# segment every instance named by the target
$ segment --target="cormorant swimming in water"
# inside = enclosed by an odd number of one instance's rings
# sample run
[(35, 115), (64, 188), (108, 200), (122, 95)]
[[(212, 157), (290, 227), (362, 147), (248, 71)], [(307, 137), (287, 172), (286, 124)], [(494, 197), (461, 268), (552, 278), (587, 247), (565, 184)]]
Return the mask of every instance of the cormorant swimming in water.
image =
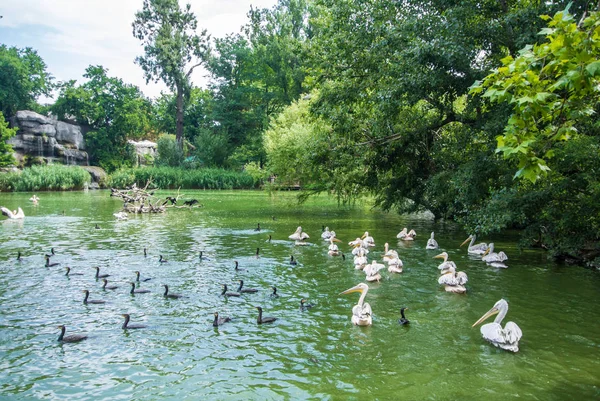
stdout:
[(99, 274), (100, 268), (98, 267), (94, 267), (95, 270), (96, 268), (96, 272), (95, 277), (96, 279), (105, 278), (110, 276), (110, 274)]
[(159, 261), (161, 263), (166, 263), (169, 261), (166, 259), (164, 259), (162, 255), (158, 255), (160, 256)]
[(50, 258), (47, 254), (45, 257), (46, 261), (45, 267), (51, 267), (60, 265), (61, 264), (57, 262), (53, 263), (50, 263)]
[(294, 265), (293, 266), (297, 265), (297, 261), (294, 259), (293, 255), (290, 255), (290, 265)]
[(273, 291), (270, 295), (270, 297), (275, 298), (279, 297), (279, 295), (277, 293), (277, 288), (274, 286), (272, 286)]
[(210, 258), (209, 258), (205, 256), (203, 256), (203, 251), (200, 251), (199, 255), (199, 259), (201, 260), (205, 260), (210, 261)]
[(239, 280), (240, 285), (239, 286), (237, 290), (238, 293), (254, 293), (258, 292), (258, 289), (254, 288), (243, 288), (243, 284), (244, 284), (243, 280)]
[(130, 293), (131, 295), (144, 293), (148, 293), (152, 292), (150, 290), (142, 289), (136, 289), (135, 287), (135, 283), (131, 282), (130, 281), (131, 288)]
[(240, 293), (232, 292), (227, 292), (227, 288), (228, 289), (226, 284), (224, 284), (222, 285), (223, 289), (221, 294), (220, 294), (221, 296), (230, 297), (240, 297), (241, 295)]
[(100, 229), (99, 225), (96, 223), (95, 225), (95, 229)]
[(48, 258), (49, 258), (55, 255), (55, 252), (53, 247), (51, 249), (51, 253), (49, 254), (44, 255)]
[(16, 260), (20, 262), (21, 261), (22, 261), (21, 253), (22, 252), (18, 251), (17, 259)]
[(245, 271), (247, 269), (243, 269), (239, 268), (239, 266), (238, 261), (235, 261), (235, 269), (233, 269), (237, 272)]
[(143, 249), (144, 257), (147, 257), (147, 248), (145, 248)]
[(83, 290), (83, 292), (85, 295), (83, 302), (85, 304), (102, 304), (106, 303), (106, 301), (100, 300), (88, 300), (89, 296), (89, 290)]
[(57, 327), (61, 329), (61, 333), (59, 336), (57, 341), (65, 343), (73, 343), (81, 341), (86, 339), (89, 337), (86, 335), (81, 335), (77, 334), (73, 335), (65, 336), (64, 335), (66, 331), (66, 327), (64, 325), (60, 325)]
[(313, 305), (309, 303), (306, 303), (306, 299), (301, 299), (300, 304), (300, 310), (303, 311), (307, 310), (308, 309), (313, 307)]
[(146, 325), (138, 324), (129, 324), (130, 319), (130, 315), (128, 314), (122, 314), (122, 315), (125, 319), (125, 321), (122, 326), (122, 329), (139, 329), (148, 327)]
[(262, 307), (258, 306), (257, 305), (256, 309), (258, 309), (259, 313), (257, 320), (257, 324), (271, 323), (277, 320), (277, 318), (273, 317), (262, 317)]
[(398, 323), (402, 325), (405, 325), (410, 323), (410, 322), (405, 316), (404, 311), (408, 309), (407, 307), (403, 307), (402, 309), (401, 307), (401, 319), (398, 320)]
[(140, 277), (140, 273), (139, 271), (135, 271), (136, 277), (136, 281), (141, 282), (139, 281), (146, 282), (152, 279), (153, 278), (142, 278)]
[(218, 312), (214, 312), (214, 317), (213, 326), (216, 327), (223, 324), (231, 321), (231, 318), (229, 317), (223, 317), (219, 318), (219, 316)]
[(194, 199), (190, 199), (192, 200), (186, 201), (185, 200), (184, 205), (190, 206), (190, 207), (194, 205), (194, 204), (198, 204), (199, 203), (198, 200)]
[(257, 223), (257, 228), (254, 229), (254, 231), (261, 231), (260, 224), (261, 223)]
[(165, 287), (165, 291), (163, 295), (164, 297), (169, 298), (175, 299), (182, 298), (183, 296), (183, 295), (171, 293), (169, 293), (169, 289), (168, 285), (164, 284), (162, 285)]
[(114, 290), (118, 288), (118, 286), (113, 286), (115, 285), (108, 286), (108, 281), (107, 279), (103, 279), (103, 283), (104, 283), (102, 287), (103, 290)]
[(260, 258), (260, 248), (258, 248), (256, 249), (255, 258), (259, 259), (257, 258)]
[(271, 243), (272, 237), (272, 235), (269, 235), (269, 237), (267, 241), (265, 242)]
[(345, 261), (346, 259), (345, 254), (343, 253), (341, 253), (342, 259), (343, 260)]
[(71, 268), (67, 266), (66, 268), (65, 266), (66, 272), (65, 276), (76, 275), (83, 275), (83, 273), (71, 273)]

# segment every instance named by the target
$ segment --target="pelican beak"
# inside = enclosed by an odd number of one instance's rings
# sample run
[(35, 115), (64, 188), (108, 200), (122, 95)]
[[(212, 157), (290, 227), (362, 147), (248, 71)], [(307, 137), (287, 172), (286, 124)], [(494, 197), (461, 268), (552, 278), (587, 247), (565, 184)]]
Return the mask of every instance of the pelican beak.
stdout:
[(469, 241), (470, 241), (471, 237), (470, 235), (463, 243), (461, 243), (460, 247), (461, 245), (461, 247)]
[(332, 242), (333, 240), (333, 242), (337, 242), (341, 243), (342, 241), (336, 238), (333, 238)]
[(352, 293), (355, 292), (361, 292), (362, 294), (363, 288), (358, 285), (351, 288), (340, 293), (339, 295)]
[(361, 239), (364, 239), (366, 236), (364, 233), (361, 237)]
[(491, 316), (492, 316), (498, 313), (500, 311), (495, 307), (494, 307), (491, 309), (485, 314), (476, 322), (471, 326), (474, 327), (479, 324), (481, 323)]
[(445, 257), (441, 254), (435, 256), (432, 258), (438, 258), (442, 259)]
[(490, 248), (487, 248), (483, 255), (482, 256), (482, 257), (485, 256), (490, 252)]

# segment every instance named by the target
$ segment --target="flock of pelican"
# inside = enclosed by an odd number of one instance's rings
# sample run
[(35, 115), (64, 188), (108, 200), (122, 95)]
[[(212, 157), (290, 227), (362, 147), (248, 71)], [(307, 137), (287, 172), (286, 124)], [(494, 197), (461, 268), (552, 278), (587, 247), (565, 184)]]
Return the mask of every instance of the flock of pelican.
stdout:
[[(362, 236), (348, 243), (352, 248), (355, 269), (365, 272), (367, 282), (380, 281), (381, 277), (380, 271), (388, 264), (388, 273), (403, 273), (403, 264), (397, 251), (390, 249), (389, 243), (385, 243), (382, 264), (373, 259), (369, 264), (368, 257), (371, 248), (375, 247), (375, 241), (369, 233), (365, 232)], [(509, 322), (502, 328), (501, 323), (508, 311), (508, 304), (506, 300), (501, 299), (471, 327), (475, 327), (494, 314), (498, 315), (493, 323), (483, 325), (480, 330), (483, 338), (498, 348), (514, 352), (518, 352), (518, 344), (522, 334), (520, 328), (513, 322)], [(448, 292), (461, 294), (466, 292), (467, 274), (457, 270), (456, 264), (450, 260), (447, 252), (443, 252), (433, 257), (444, 260), (438, 267), (440, 271), (438, 282)], [(354, 325), (361, 326), (370, 326), (373, 322), (372, 309), (369, 303), (365, 301), (369, 288), (367, 283), (360, 283), (342, 292), (340, 295), (358, 292), (360, 296), (357, 304), (353, 306), (351, 320)], [(460, 246), (470, 241), (467, 251), (469, 255), (479, 256), (488, 265), (499, 268), (508, 268), (504, 263), (508, 258), (504, 252), (494, 252), (494, 244), (475, 244), (476, 239), (475, 235), (470, 235)], [(333, 256), (343, 255), (336, 243), (341, 241), (337, 239), (334, 231), (330, 231), (328, 227), (323, 227), (322, 239), (329, 242), (328, 255)], [(400, 240), (407, 241), (414, 241), (417, 235), (415, 230), (404, 228), (396, 237)], [(299, 226), (295, 233), (288, 237), (299, 243), (310, 237)], [(426, 249), (433, 250), (440, 248), (432, 232), (427, 242)], [(404, 307), (400, 310), (402, 317), (398, 322), (403, 325), (409, 323), (403, 312), (409, 308)]]

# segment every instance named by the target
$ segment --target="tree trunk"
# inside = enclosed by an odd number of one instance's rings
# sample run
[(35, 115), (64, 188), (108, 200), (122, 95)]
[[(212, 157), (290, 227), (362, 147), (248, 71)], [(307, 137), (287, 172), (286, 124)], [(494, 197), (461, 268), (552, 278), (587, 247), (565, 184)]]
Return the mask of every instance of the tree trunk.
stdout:
[(176, 90), (177, 88), (176, 109), (176, 137), (177, 145), (180, 151), (184, 150), (183, 149), (183, 130), (184, 124), (183, 126), (184, 112), (184, 100), (183, 98), (184, 94), (183, 85), (177, 85)]

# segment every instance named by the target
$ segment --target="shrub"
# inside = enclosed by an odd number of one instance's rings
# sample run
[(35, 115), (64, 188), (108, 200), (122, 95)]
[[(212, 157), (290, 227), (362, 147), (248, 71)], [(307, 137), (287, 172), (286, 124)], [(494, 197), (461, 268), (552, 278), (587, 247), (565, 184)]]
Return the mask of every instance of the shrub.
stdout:
[(85, 185), (91, 181), (90, 173), (77, 166), (47, 165), (49, 166), (34, 166), (26, 168), (19, 172), (0, 173), (0, 191), (16, 191), (14, 192), (29, 191), (58, 190), (74, 190), (83, 189)]
[(125, 169), (119, 170), (109, 176), (108, 185), (115, 188), (123, 188), (133, 185), (134, 183), (138, 186), (145, 186), (148, 180), (152, 180), (153, 186), (158, 188), (165, 189), (183, 188), (186, 189), (250, 189), (256, 187), (255, 182), (252, 176), (246, 172), (242, 172), (220, 169), (207, 169), (189, 170), (181, 168), (167, 167), (151, 167), (149, 168)]

